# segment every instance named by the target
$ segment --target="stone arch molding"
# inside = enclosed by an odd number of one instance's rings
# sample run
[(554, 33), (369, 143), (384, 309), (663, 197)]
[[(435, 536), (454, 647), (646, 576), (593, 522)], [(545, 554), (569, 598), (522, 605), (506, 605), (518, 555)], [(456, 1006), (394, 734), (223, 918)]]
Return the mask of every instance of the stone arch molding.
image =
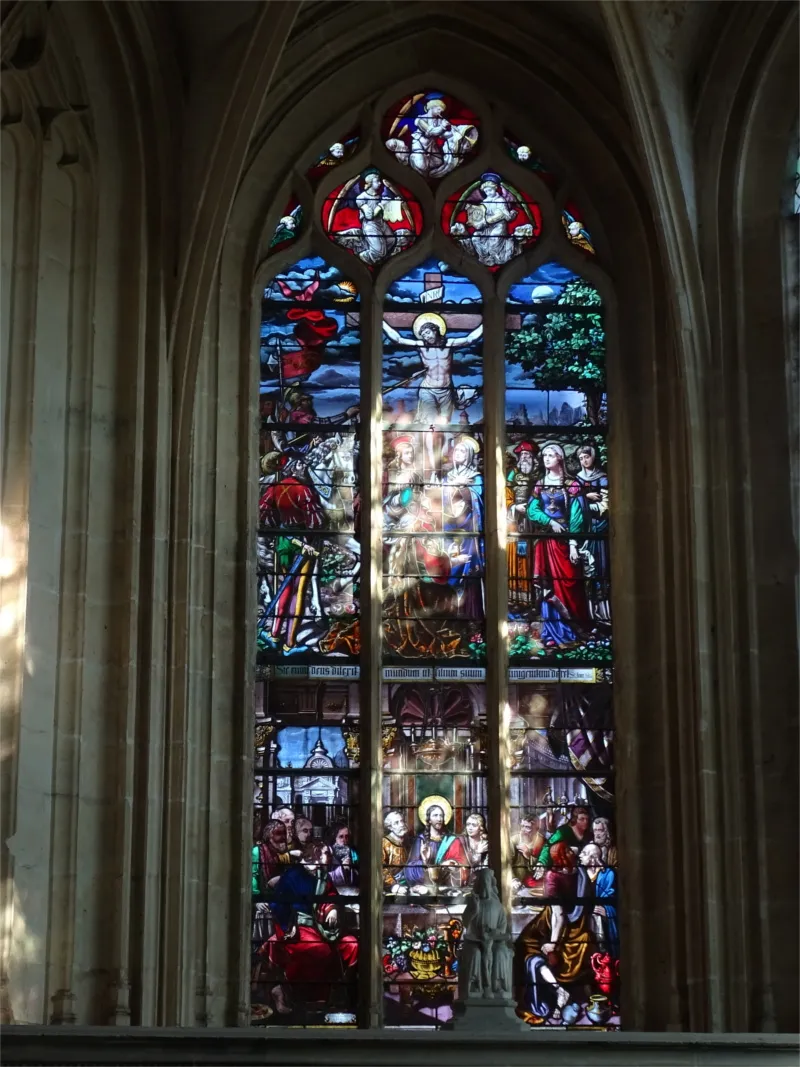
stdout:
[[(399, 45), (375, 38), (347, 49), (336, 37), (313, 64), (300, 62), (314, 46), (309, 39), (290, 42), (260, 120), (231, 211), (198, 359), (191, 453), (179, 458), (193, 487), (192, 542), (214, 555), (210, 570), (187, 568), (186, 612), (213, 612), (211, 632), (189, 634), (187, 674), (200, 677), (210, 654), (216, 665), (210, 694), (203, 692), (192, 712), (196, 722), (210, 715), (218, 742), (212, 756), (247, 768), (250, 756), (254, 584), (255, 418), (258, 290), (265, 276), (311, 247), (363, 284), (366, 268), (329, 242), (305, 237), (283, 256), (266, 258), (269, 237), (291, 187), (313, 204), (301, 177), (305, 167), (352, 124), (374, 134), (381, 109), (413, 82), (443, 85), (468, 102), (478, 100), (488, 128), (508, 125), (563, 169), (603, 242), (603, 257), (615, 282), (600, 280), (609, 296), (609, 331), (616, 354), (609, 381), (617, 415), (614, 475), (622, 503), (616, 526), (616, 565), (627, 577), (616, 602), (620, 729), (629, 737), (620, 773), (623, 804), (619, 837), (628, 862), (625, 890), (629, 910), (622, 917), (628, 963), (639, 985), (626, 1008), (631, 1025), (665, 1026), (683, 1009), (671, 1002), (668, 990), (687, 987), (686, 958), (677, 950), (665, 960), (665, 929), (680, 941), (674, 904), (698, 891), (676, 859), (672, 885), (650, 878), (648, 844), (675, 809), (666, 784), (671, 775), (691, 776), (665, 744), (677, 704), (694, 705), (691, 677), (689, 640), (676, 602), (664, 591), (678, 583), (690, 597), (684, 533), (665, 528), (664, 505), (644, 488), (655, 476), (667, 495), (680, 492), (687, 473), (667, 444), (686, 441), (685, 406), (664, 296), (665, 282), (632, 138), (606, 80), (598, 79), (611, 104), (570, 60), (543, 46), (546, 62), (533, 65), (534, 42), (498, 38), (496, 21), (483, 38), (418, 25), (400, 30)], [(208, 922), (202, 935), (209, 965), (193, 964), (191, 982), (214, 1019), (224, 1018), (226, 950), (237, 959), (236, 1013), (239, 1023), (246, 1022), (248, 910), (246, 870), (250, 827), (249, 780), (208, 782), (200, 770), (211, 755), (198, 747), (177, 786), (188, 809), (206, 802), (212, 813), (201, 853), (185, 858), (182, 879), (208, 878), (212, 892), (230, 893), (230, 869), (242, 873), (234, 917), (224, 936)], [(431, 217), (421, 244), (379, 270), (376, 297), (387, 280), (421, 258), (438, 218)], [(369, 159), (414, 192), (423, 182), (376, 146)], [(437, 197), (471, 175), (472, 162), (446, 178)], [(356, 171), (368, 158), (364, 149), (340, 173)], [(554, 250), (547, 235), (528, 265)], [(224, 836), (221, 821), (229, 814), (238, 834)], [(446, 259), (474, 276), (448, 245)], [(657, 567), (645, 546), (664, 545)], [(189, 1018), (194, 1001), (186, 996), (178, 1018)], [(651, 805), (644, 815), (635, 799), (647, 791)], [(654, 780), (652, 751), (665, 753)], [(317, 195), (314, 208), (336, 177), (330, 176)], [(224, 864), (213, 852), (215, 841), (223, 845)], [(631, 559), (621, 546), (643, 546)], [(510, 174), (515, 166), (504, 158), (501, 169)], [(593, 273), (581, 258), (580, 273)], [(184, 919), (195, 929), (192, 910)]]

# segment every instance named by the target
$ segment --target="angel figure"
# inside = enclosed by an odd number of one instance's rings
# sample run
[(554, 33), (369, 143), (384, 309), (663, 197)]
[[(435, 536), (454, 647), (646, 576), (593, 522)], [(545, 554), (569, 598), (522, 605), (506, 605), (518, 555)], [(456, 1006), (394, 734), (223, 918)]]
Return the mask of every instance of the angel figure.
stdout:
[(270, 243), (270, 248), (272, 249), (280, 245), (293, 240), (298, 236), (302, 220), (302, 206), (298, 203), (294, 208), (281, 218), (276, 226), (273, 236)]
[(569, 240), (576, 246), (589, 253), (595, 254), (595, 250), (590, 237), (582, 222), (566, 210), (562, 210), (562, 221)]
[(522, 209), (520, 202), (514, 194), (504, 186), (498, 174), (484, 173), (476, 186), (466, 197), (464, 208), (467, 223), (455, 222), (451, 225), (450, 232), (466, 251), (486, 267), (498, 267), (508, 262), (520, 252), (523, 244), (534, 236), (533, 224), (529, 222), (516, 226), (513, 232), (509, 232), (509, 224), (518, 217)]
[[(423, 101), (414, 101), (410, 110), (395, 121), (391, 130), (401, 136), (391, 136), (386, 142), (386, 147), (403, 165), (409, 165), (417, 172), (428, 178), (440, 178), (454, 170), (474, 147), (478, 137), (478, 130), (473, 124), (453, 123), (445, 116), (446, 104), (439, 96), (433, 94)], [(410, 146), (404, 138), (410, 134)]]
[[(372, 168), (364, 172), (360, 179), (345, 187), (333, 206), (329, 218), (329, 227), (338, 212), (345, 209), (357, 211), (358, 225), (330, 232), (331, 238), (357, 256), (369, 266), (373, 266), (398, 253), (412, 244), (415, 236), (412, 227), (412, 220), (402, 196), (396, 190), (387, 186), (377, 169)], [(396, 223), (407, 223), (400, 226)]]

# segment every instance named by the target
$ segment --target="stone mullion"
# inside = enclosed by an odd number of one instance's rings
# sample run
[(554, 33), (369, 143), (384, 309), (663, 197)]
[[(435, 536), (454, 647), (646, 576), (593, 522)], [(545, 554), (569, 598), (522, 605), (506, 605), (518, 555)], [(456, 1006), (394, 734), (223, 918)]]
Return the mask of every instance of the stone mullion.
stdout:
[(381, 863), (382, 815), (381, 665), (382, 517), (381, 501), (382, 417), (381, 372), (382, 367), (381, 310), (375, 295), (362, 291), (361, 334), (361, 439), (360, 476), (363, 506), (361, 518), (362, 534), (361, 618), (362, 636), (360, 715), (361, 724), (359, 818), (360, 825), (361, 881), (359, 968), (359, 1024), (363, 1027), (378, 1027), (382, 1020), (382, 982), (381, 959), (383, 888)]
[[(51, 928), (62, 931), (57, 945), (48, 944), (47, 1002), (52, 1023), (76, 1022), (74, 983), (76, 885), (78, 830), (84, 621), (85, 617), (86, 530), (89, 501), (89, 436), (92, 378), (92, 356), (91, 325), (93, 273), (91, 257), (94, 234), (93, 219), (93, 180), (85, 161), (57, 163), (58, 169), (70, 179), (73, 195), (70, 248), (69, 332), (67, 352), (67, 377), (68, 411), (65, 429), (65, 460), (67, 467), (63, 515), (65, 531), (62, 553), (60, 599), (58, 689), (54, 767), (53, 848), (50, 900)], [(78, 159), (79, 148), (63, 144), (63, 156)]]
[(487, 725), (488, 749), (487, 757), (488, 825), (490, 844), (490, 863), (496, 873), (502, 899), (507, 906), (510, 902), (510, 871), (509, 862), (510, 822), (508, 806), (510, 784), (507, 730), (507, 586), (505, 483), (503, 463), (504, 428), (504, 305), (494, 299), (485, 305), (483, 366), (484, 378), (484, 461), (486, 494), (485, 509), (485, 609)]

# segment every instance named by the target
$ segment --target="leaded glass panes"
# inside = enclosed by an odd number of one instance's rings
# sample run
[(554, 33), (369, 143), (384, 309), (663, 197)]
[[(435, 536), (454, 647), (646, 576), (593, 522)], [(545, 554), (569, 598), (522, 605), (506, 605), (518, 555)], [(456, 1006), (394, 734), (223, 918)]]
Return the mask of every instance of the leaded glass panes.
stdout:
[(567, 201), (562, 211), (562, 223), (569, 241), (583, 252), (594, 255), (595, 250), (591, 237), (582, 220), (582, 213), (574, 201)]
[(384, 440), (382, 498), (384, 546), (382, 575), (384, 656), (387, 662), (410, 660), (483, 660), (484, 598), (482, 379), (481, 344), (483, 325), (477, 291), (442, 262), (424, 264), (390, 290), (384, 310), (383, 395)]
[(353, 156), (358, 149), (360, 141), (358, 131), (353, 131), (344, 136), (341, 140), (332, 142), (329, 146), (309, 168), (306, 175), (312, 185), (316, 185), (331, 169), (339, 166)]
[(289, 199), (275, 228), (270, 244), (270, 252), (277, 252), (295, 241), (299, 237), (302, 224), (302, 208), (297, 197), (293, 195)]
[(607, 468), (605, 377), (605, 336), (600, 296), (594, 288), (562, 265), (552, 261), (510, 287), (506, 321), (506, 477), (509, 663), (511, 875), (518, 1014), (533, 1026), (614, 1027), (619, 1025), (619, 946), (614, 808), (614, 754), (610, 554), (608, 543), (611, 489)]
[(505, 354), (506, 376), (506, 421), (516, 426), (539, 425), (600, 426), (606, 421), (605, 358), (605, 335), (601, 299), (595, 288), (560, 263), (550, 262), (538, 268), (535, 273), (511, 285), (509, 293)]
[(358, 324), (347, 310), (359, 303), (355, 286), (320, 258), (305, 259), (271, 280), (264, 293), (261, 330), (258, 533), (257, 540), (257, 666), (255, 732), (252, 1017), (257, 1024), (338, 1025), (355, 1023), (359, 912), (358, 811), (360, 592), (358, 395), (359, 391)]
[[(363, 280), (361, 293), (347, 273), (314, 253), (268, 279), (263, 294), (260, 340), (258, 490), (256, 524), (256, 652), (252, 880), (252, 1015), (257, 1025), (363, 1026), (379, 1002), (384, 1026), (445, 1028), (455, 1024), (465, 915), (479, 872), (492, 864), (505, 897), (514, 943), (513, 996), (518, 1015), (533, 1026), (616, 1028), (619, 1024), (619, 958), (609, 523), (613, 490), (608, 467), (605, 322), (599, 290), (557, 259), (596, 251), (566, 180), (543, 163), (537, 149), (511, 136), (487, 146), (480, 117), (450, 94), (433, 89), (407, 94), (366, 133), (353, 131), (304, 164), (310, 187), (326, 191), (317, 217), (303, 220), (298, 199), (291, 197), (268, 244), (272, 252), (325, 246), (322, 235), (370, 269), (328, 251)], [(325, 177), (357, 152), (378, 145), (403, 165), (416, 195), (373, 166), (328, 181)], [(529, 274), (518, 264), (542, 236), (552, 257)], [(472, 180), (437, 197), (437, 182), (464, 164)], [(503, 316), (494, 305), (499, 269), (509, 274)], [(487, 635), (506, 633), (494, 663), (487, 663)], [(499, 149), (507, 154), (509, 178), (494, 170)], [(506, 599), (492, 595), (506, 570)], [(360, 960), (381, 959), (374, 973)]]
[(448, 1023), (453, 1018), (463, 913), (478, 870), (488, 862), (485, 689), (482, 683), (436, 681), (436, 668), (428, 668), (417, 681), (383, 685), (382, 700), (384, 751), (384, 832), (382, 852), (384, 896), (383, 925), (384, 998), (386, 1025), (425, 1026)]
[(429, 179), (439, 179), (450, 173), (475, 151), (479, 138), (479, 120), (472, 111), (449, 94), (432, 90), (412, 94), (393, 105), (384, 117), (382, 135), (386, 149), (401, 163)]
[(442, 212), (442, 228), (465, 253), (493, 272), (519, 255), (536, 241), (541, 231), (541, 211), (528, 194), (517, 189), (495, 172), (488, 171), (446, 200)]
[[(482, 318), (478, 290), (444, 263), (430, 260), (391, 288), (384, 308), (383, 637), (384, 677), (409, 678), (408, 683), (384, 686), (384, 724), (394, 734), (384, 773), (384, 968), (386, 1022), (396, 1025), (440, 1025), (452, 1019), (464, 898), (470, 893), (475, 869), (488, 861), (485, 760), (485, 693), (482, 667), (460, 670), (457, 663), (481, 664), (485, 658), (485, 579), (482, 397)], [(393, 398), (399, 378), (405, 395)]]
[(559, 184), (557, 176), (549, 168), (533, 149), (513, 135), (507, 133), (504, 137), (505, 150), (512, 160), (526, 169), (536, 173), (537, 177), (546, 184), (551, 191), (555, 193)]
[(351, 178), (333, 190), (324, 202), (322, 216), (323, 229), (330, 239), (372, 268), (413, 245), (420, 233), (422, 217), (420, 205), (410, 192), (383, 175), (375, 168), (367, 168), (364, 172)]
[(513, 672), (520, 679), (510, 685), (512, 775), (510, 796), (512, 907), (512, 927), (516, 940), (518, 1013), (532, 1025), (617, 1027), (619, 1023), (619, 932), (617, 910), (617, 853), (614, 828), (614, 740), (610, 670), (564, 669)]
[(253, 934), (252, 1014), (254, 1023), (308, 1025), (354, 1023), (355, 1014), (360, 888), (359, 856), (356, 830), (358, 823), (358, 741), (359, 719), (358, 685), (309, 678), (309, 670), (284, 679), (279, 666), (262, 672), (268, 677), (256, 683), (255, 743), (254, 842), (252, 853)]

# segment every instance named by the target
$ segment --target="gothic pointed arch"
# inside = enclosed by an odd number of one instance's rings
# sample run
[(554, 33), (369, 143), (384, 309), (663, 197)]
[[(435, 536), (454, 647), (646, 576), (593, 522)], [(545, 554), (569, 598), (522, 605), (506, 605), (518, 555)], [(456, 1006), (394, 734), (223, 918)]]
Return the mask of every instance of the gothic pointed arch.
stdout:
[[(652, 241), (648, 241), (649, 221), (635, 206), (642, 193), (630, 184), (630, 170), (618, 171), (619, 163), (630, 151), (630, 145), (614, 152), (599, 144), (585, 115), (566, 113), (563, 102), (546, 104), (552, 89), (545, 80), (524, 90), (522, 97), (512, 89), (508, 63), (500, 73), (498, 52), (473, 40), (459, 42), (459, 53), (475, 53), (469, 69), (496, 70), (497, 80), (486, 93), (487, 83), (482, 79), (481, 92), (461, 75), (446, 70), (451, 49), (433, 47), (419, 27), (408, 26), (409, 39), (419, 41), (418, 72), (409, 74), (406, 63), (402, 78), (391, 84), (392, 55), (378, 42), (376, 58), (386, 59), (387, 67), (382, 89), (371, 80), (358, 82), (359, 61), (346, 64), (326, 81), (326, 91), (317, 108), (306, 111), (303, 119), (289, 107), (275, 126), (264, 126), (234, 206), (228, 240), (223, 251), (220, 276), (223, 289), (230, 283), (243, 292), (248, 270), (256, 272), (256, 294), (276, 271), (309, 254), (319, 254), (348, 274), (362, 295), (375, 284), (378, 294), (389, 291), (392, 281), (432, 254), (467, 274), (485, 295), (508, 290), (508, 282), (500, 281), (500, 290), (493, 290), (478, 262), (456, 242), (444, 240), (435, 204), (456, 196), (490, 168), (516, 189), (515, 182), (529, 190), (534, 201), (546, 201), (540, 240), (521, 250), (517, 276), (521, 279), (551, 258), (560, 258), (567, 268), (599, 285), (605, 296), (607, 330), (616, 366), (610, 367), (611, 388), (626, 390), (635, 380), (640, 398), (648, 393), (642, 382), (643, 367), (630, 348), (633, 365), (622, 370), (625, 358), (620, 349), (636, 344), (619, 333), (616, 312), (621, 292), (629, 285), (628, 298), (656, 312), (649, 286), (659, 268)], [(375, 271), (349, 251), (313, 236), (320, 210), (329, 194), (334, 193), (344, 180), (363, 173), (372, 164), (391, 182), (406, 187), (411, 195), (435, 206), (423, 213), (423, 223), (418, 245), (401, 250)], [(472, 108), (480, 101), (482, 119), (481, 132), (490, 148), (474, 163), (468, 156), (457, 167), (437, 179), (437, 189), (432, 195), (426, 177), (398, 159), (379, 136), (387, 109), (419, 85), (447, 93)], [(311, 230), (301, 235), (285, 255), (269, 247), (293, 187)], [(653, 640), (652, 654), (659, 658), (657, 634), (635, 624), (637, 598), (630, 586), (621, 595), (618, 608), (623, 633), (632, 636), (637, 649), (624, 655), (623, 663), (646, 657), (643, 640)], [(369, 349), (373, 350), (381, 322), (367, 302), (362, 308), (360, 327), (363, 346), (362, 375), (363, 389), (375, 390), (380, 369)], [(359, 144), (345, 166), (336, 168), (305, 186), (307, 169), (326, 154), (330, 146), (356, 129)], [(658, 452), (657, 438), (650, 436), (646, 444), (625, 451), (617, 460), (616, 478), (635, 496), (644, 479), (635, 470), (637, 457)], [(600, 251), (596, 257), (568, 239), (563, 216), (567, 200), (585, 214), (582, 227)], [(362, 927), (361, 968), (371, 967), (380, 982), (379, 951), (380, 929), (373, 916), (367, 928)], [(542, 176), (508, 151), (508, 141), (533, 146), (554, 172), (552, 190)], [(593, 191), (581, 170), (580, 158), (584, 152), (604, 160), (602, 165), (617, 173), (617, 178), (599, 182)], [(375, 824), (358, 846), (362, 864), (375, 863), (380, 853), (382, 827)], [(533, 124), (513, 102), (531, 93), (541, 94), (543, 122)], [(379, 728), (366, 726), (361, 751), (372, 745), (373, 762), (378, 758)], [(487, 507), (499, 507), (498, 485), (505, 476), (500, 467), (492, 476), (493, 488), (487, 488)], [(657, 520), (649, 502), (642, 498), (636, 520), (640, 529)], [(282, 172), (274, 168), (273, 138), (279, 138), (288, 167)], [(240, 352), (251, 352), (254, 317), (239, 335)], [(630, 723), (636, 723), (636, 704), (629, 689), (630, 704), (624, 703), (617, 714)], [(626, 211), (625, 239), (612, 233), (611, 220)], [(361, 546), (362, 558), (374, 556), (378, 549), (366, 531)], [(499, 841), (511, 828), (498, 822), (494, 836), (497, 862), (501, 863)], [(375, 673), (381, 664), (377, 647), (366, 653)], [(650, 271), (628, 270), (633, 261), (650, 263)], [(507, 772), (498, 763), (490, 772), (497, 782)], [(338, 109), (330, 106), (336, 84), (341, 85)], [(625, 826), (622, 815), (619, 828), (620, 840), (636, 829)], [(619, 520), (623, 524), (634, 521), (633, 504)], [(636, 419), (637, 432), (647, 434), (647, 420)], [(241, 482), (243, 499), (253, 500), (252, 491)], [(638, 322), (641, 329), (654, 329), (656, 320)], [(379, 626), (381, 620), (362, 618), (363, 626)], [(358, 106), (357, 99), (367, 93), (370, 106)], [(635, 759), (627, 770), (635, 777), (637, 773)], [(631, 947), (635, 953), (642, 942), (635, 938)], [(372, 700), (380, 700), (377, 680)], [(627, 208), (618, 197), (631, 196)], [(613, 285), (608, 282), (606, 271), (614, 273)], [(498, 707), (499, 691), (490, 698)], [(487, 605), (495, 593), (487, 591)], [(503, 421), (498, 408), (497, 427)], [(628, 877), (637, 879), (635, 868)], [(651, 345), (641, 337), (639, 344)], [(362, 680), (362, 708), (365, 699)]]

